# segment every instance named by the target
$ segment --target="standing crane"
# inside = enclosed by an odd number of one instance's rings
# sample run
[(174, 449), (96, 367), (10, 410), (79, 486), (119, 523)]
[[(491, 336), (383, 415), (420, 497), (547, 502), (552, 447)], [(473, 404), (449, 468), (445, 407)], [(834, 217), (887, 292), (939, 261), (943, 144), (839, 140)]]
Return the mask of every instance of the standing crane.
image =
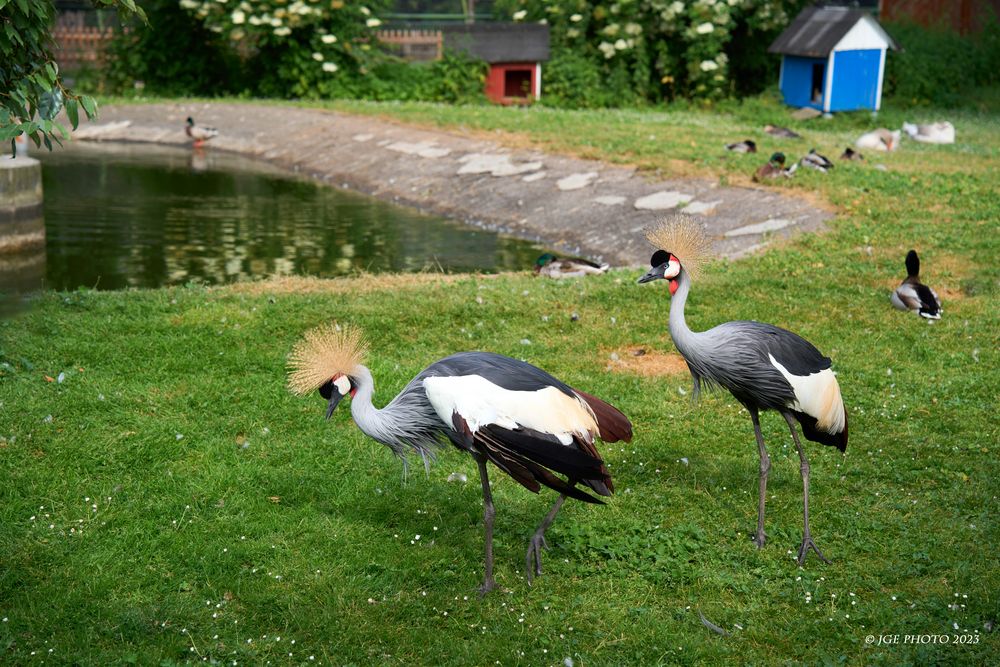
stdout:
[[(602, 505), (602, 501), (577, 487), (579, 482), (602, 497), (613, 494), (612, 478), (593, 442), (598, 436), (606, 442), (631, 441), (631, 423), (618, 409), (595, 397), (571, 387), (529, 363), (489, 352), (461, 352), (435, 362), (416, 375), (382, 410), (373, 405), (374, 382), (370, 370), (361, 363), (367, 349), (359, 329), (330, 325), (311, 330), (294, 348), (289, 358), (289, 389), (303, 395), (316, 390), (328, 401), (326, 415), (328, 420), (343, 397), (351, 395), (351, 415), (362, 432), (389, 447), (405, 464), (408, 453), (417, 453), (427, 465), (437, 447), (448, 442), (469, 453), (478, 464), (484, 501), (485, 575), (479, 590), (482, 596), (494, 588), (492, 537), (495, 513), (486, 463), (490, 462), (536, 494), (543, 484), (561, 494), (531, 537), (526, 555), (526, 575), (530, 585), (533, 575), (542, 573), (541, 551), (547, 547), (544, 535), (567, 497)], [(566, 481), (552, 473), (566, 474)]]
[(692, 280), (708, 253), (708, 241), (695, 223), (679, 215), (664, 221), (646, 236), (657, 249), (651, 257), (651, 269), (637, 282), (644, 283), (659, 279), (668, 279), (671, 296), (669, 328), (674, 343), (687, 362), (694, 384), (694, 397), (698, 396), (702, 383), (724, 387), (747, 408), (753, 424), (760, 458), (758, 517), (755, 541), (758, 548), (763, 547), (766, 538), (764, 530), (765, 498), (770, 461), (760, 428), (759, 410), (777, 410), (786, 420), (799, 455), (804, 497), (804, 535), (798, 554), (798, 564), (803, 565), (810, 548), (825, 562), (829, 562), (812, 540), (809, 524), (809, 464), (795, 426), (797, 421), (807, 439), (845, 451), (848, 440), (848, 422), (838, 383), (831, 367), (831, 361), (806, 340), (784, 329), (753, 321), (735, 321), (722, 324), (703, 332), (694, 332), (686, 325), (684, 311)]

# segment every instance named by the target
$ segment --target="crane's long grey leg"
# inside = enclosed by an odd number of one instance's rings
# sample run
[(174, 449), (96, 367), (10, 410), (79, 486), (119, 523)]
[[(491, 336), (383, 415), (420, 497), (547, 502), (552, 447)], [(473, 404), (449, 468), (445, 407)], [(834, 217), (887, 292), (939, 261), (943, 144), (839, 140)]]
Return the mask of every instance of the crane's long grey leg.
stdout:
[(475, 456), (478, 465), (481, 479), (483, 495), (484, 511), (485, 549), (485, 578), (479, 589), (480, 598), (496, 587), (493, 572), (493, 546), (492, 542), (495, 511), (493, 502), (486, 464), (486, 459), (480, 456)]
[(799, 454), (801, 464), (800, 466), (803, 483), (804, 495), (804, 528), (803, 539), (798, 556), (798, 563), (801, 567), (804, 562), (810, 548), (826, 563), (831, 563), (821, 552), (812, 540), (809, 525), (808, 499), (809, 495), (809, 464), (797, 434), (795, 418), (791, 413), (781, 412), (788, 424), (795, 444)]
[(754, 541), (758, 549), (764, 546), (766, 539), (764, 529), (766, 489), (770, 464), (770, 459), (766, 449), (759, 421), (759, 412), (756, 406), (747, 405), (753, 424), (760, 457), (760, 467), (757, 529)]
[(529, 586), (535, 574), (542, 575), (541, 551), (548, 548), (544, 535), (545, 531), (552, 523), (567, 497), (565, 494), (561, 494), (538, 527), (530, 540), (526, 556), (526, 576)]

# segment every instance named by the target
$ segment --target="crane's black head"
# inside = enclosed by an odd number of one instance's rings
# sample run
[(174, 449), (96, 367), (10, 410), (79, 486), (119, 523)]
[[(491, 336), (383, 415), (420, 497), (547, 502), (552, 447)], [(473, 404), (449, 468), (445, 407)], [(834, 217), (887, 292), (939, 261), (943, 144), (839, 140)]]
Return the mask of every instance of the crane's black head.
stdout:
[(670, 280), (671, 286), (671, 294), (675, 291), (676, 277), (679, 275), (681, 267), (679, 260), (671, 253), (661, 249), (653, 253), (650, 261), (651, 269), (637, 281), (641, 284), (659, 279), (665, 279)]
[(349, 393), (352, 397), (357, 390), (352, 379), (342, 374), (338, 374), (321, 386), (318, 391), (323, 398), (328, 400), (328, 406), (325, 418), (330, 419), (339, 402)]

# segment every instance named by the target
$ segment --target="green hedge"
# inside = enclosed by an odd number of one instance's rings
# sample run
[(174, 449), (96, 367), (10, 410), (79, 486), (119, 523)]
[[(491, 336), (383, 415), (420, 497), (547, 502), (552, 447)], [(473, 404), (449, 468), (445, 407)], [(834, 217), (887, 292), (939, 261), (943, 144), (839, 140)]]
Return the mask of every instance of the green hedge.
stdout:
[(964, 106), (970, 92), (977, 88), (994, 84), (1000, 81), (1000, 23), (994, 17), (983, 26), (979, 33), (967, 37), (943, 28), (925, 28), (912, 23), (886, 23), (884, 27), (903, 49), (899, 52), (889, 52), (887, 59), (885, 82), (886, 96), (905, 104), (931, 104), (937, 106)]

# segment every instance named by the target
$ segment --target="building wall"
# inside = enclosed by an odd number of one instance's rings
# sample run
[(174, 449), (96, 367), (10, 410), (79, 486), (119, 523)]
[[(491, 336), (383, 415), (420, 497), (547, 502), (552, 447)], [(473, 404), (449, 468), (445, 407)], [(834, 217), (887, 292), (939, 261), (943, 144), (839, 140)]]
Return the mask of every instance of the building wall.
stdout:
[(976, 32), (981, 29), (984, 21), (991, 13), (1000, 18), (1000, 0), (880, 0), (879, 17), (883, 20), (910, 20), (926, 27), (946, 27), (962, 34)]
[(783, 59), (781, 78), (780, 84), (783, 97), (786, 104), (797, 107), (805, 107), (822, 108), (822, 102), (812, 102), (812, 88), (813, 64), (825, 65), (827, 61), (822, 58), (811, 58), (786, 55)]
[(847, 111), (861, 109), (877, 109), (879, 105), (878, 94), (882, 53), (880, 49), (835, 51), (833, 59), (832, 85), (828, 111)]

